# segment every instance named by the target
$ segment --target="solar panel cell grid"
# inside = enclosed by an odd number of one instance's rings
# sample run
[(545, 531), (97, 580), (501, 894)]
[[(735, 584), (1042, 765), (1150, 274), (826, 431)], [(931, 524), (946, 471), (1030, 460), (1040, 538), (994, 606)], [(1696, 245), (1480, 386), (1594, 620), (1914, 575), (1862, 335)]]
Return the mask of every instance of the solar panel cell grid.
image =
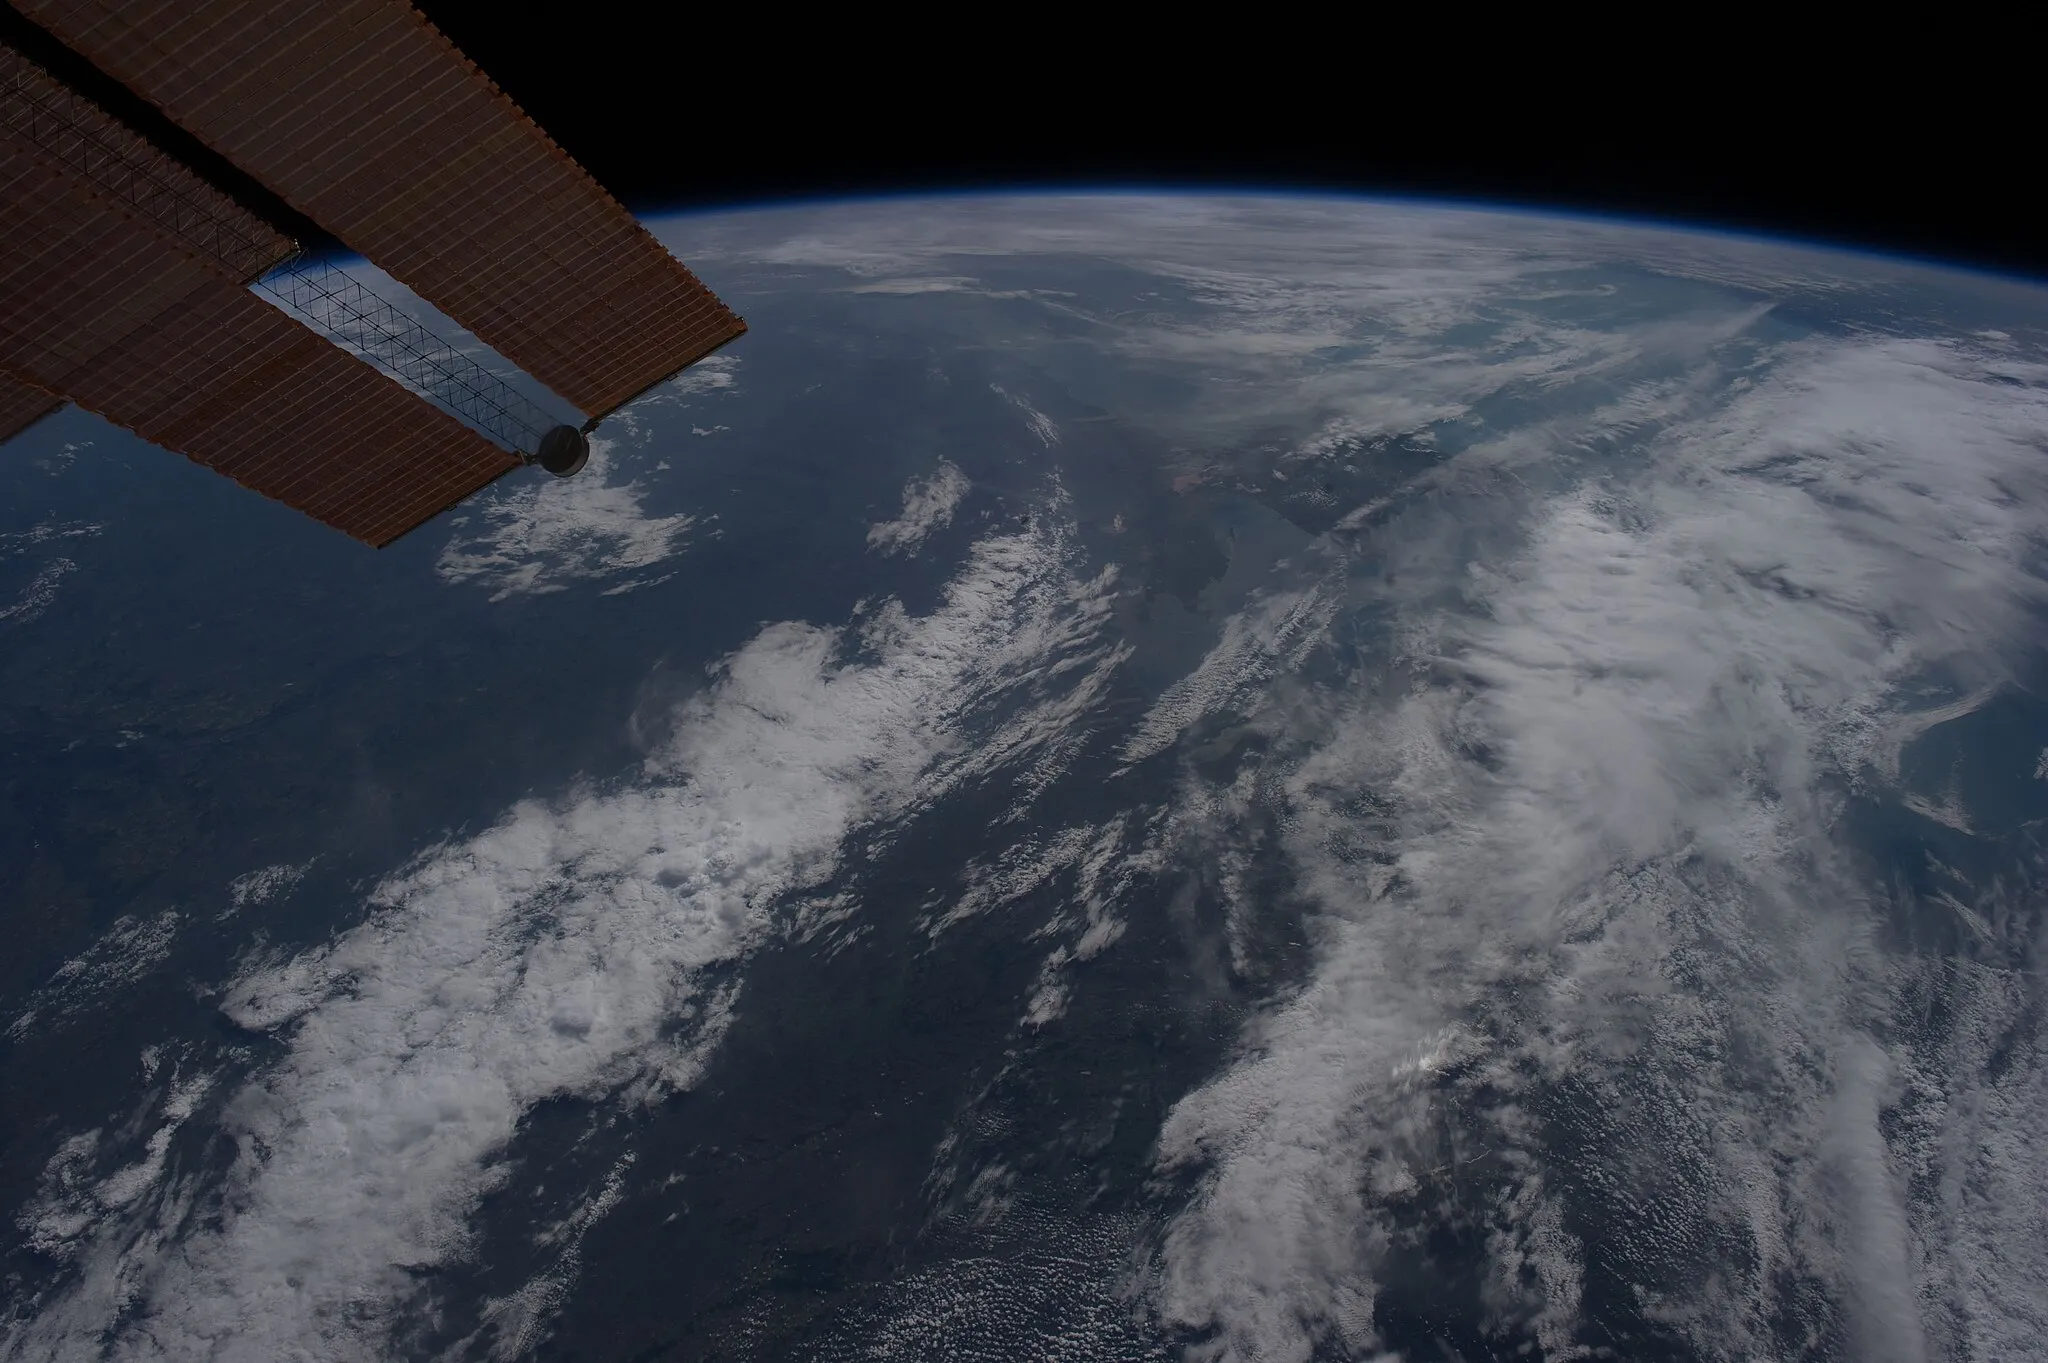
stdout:
[(96, 106), (5, 45), (0, 45), (0, 123), (18, 140), (33, 146), (133, 212), (149, 217), (205, 257), (212, 258), (238, 280), (253, 280), (291, 254), (295, 244)]
[(0, 373), (0, 442), (4, 442), (63, 405), (63, 400), (46, 390)]
[(17, 0), (22, 10), (582, 410), (600, 415), (742, 332), (745, 326), (412, 8), (398, 0), (185, 0), (174, 8), (149, 0)]

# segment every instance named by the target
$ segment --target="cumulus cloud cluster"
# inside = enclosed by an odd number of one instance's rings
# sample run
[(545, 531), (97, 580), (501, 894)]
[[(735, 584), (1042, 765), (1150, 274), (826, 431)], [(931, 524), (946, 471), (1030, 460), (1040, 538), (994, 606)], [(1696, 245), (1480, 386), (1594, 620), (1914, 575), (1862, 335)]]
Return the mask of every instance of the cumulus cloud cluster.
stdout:
[(867, 544), (885, 554), (905, 553), (916, 548), (934, 531), (950, 524), (956, 509), (970, 487), (969, 480), (956, 464), (943, 460), (929, 477), (911, 479), (904, 488), (902, 511), (893, 520), (871, 524), (867, 537)]
[[(593, 435), (588, 463), (569, 479), (513, 478), (480, 494), (450, 519), (455, 530), (437, 558), (436, 570), (445, 582), (488, 586), (493, 602), (517, 596), (557, 593), (583, 583), (602, 583), (601, 595), (620, 595), (667, 581), (674, 573), (661, 567), (682, 555), (715, 518), (680, 511), (660, 516), (647, 511), (648, 479), (633, 474), (633, 452), (645, 450), (676, 413), (708, 399), (728, 399), (739, 393), (737, 356), (715, 354), (700, 361), (609, 419), (603, 436)], [(702, 437), (728, 428), (719, 425), (689, 427)], [(670, 467), (665, 460), (655, 461), (654, 472)]]
[(579, 582), (604, 581), (606, 594), (617, 594), (665, 581), (669, 574), (650, 571), (685, 551), (698, 518), (685, 512), (656, 517), (644, 510), (645, 490), (636, 480), (619, 478), (612, 441), (592, 438), (589, 462), (573, 479), (521, 480), (517, 485), (488, 490), (451, 522), (457, 529), (437, 558), (436, 571), (448, 583), (478, 583), (491, 589), (493, 602), (515, 596), (560, 592)]
[(229, 904), (225, 914), (231, 914), (245, 908), (265, 904), (289, 893), (302, 880), (313, 863), (309, 861), (295, 864), (282, 863), (265, 866), (236, 877), (229, 885)]
[(65, 961), (30, 997), (28, 1004), (6, 1029), (9, 1038), (19, 1038), (33, 1029), (65, 1025), (154, 970), (170, 954), (184, 916), (169, 909), (144, 917), (123, 914), (85, 951)]

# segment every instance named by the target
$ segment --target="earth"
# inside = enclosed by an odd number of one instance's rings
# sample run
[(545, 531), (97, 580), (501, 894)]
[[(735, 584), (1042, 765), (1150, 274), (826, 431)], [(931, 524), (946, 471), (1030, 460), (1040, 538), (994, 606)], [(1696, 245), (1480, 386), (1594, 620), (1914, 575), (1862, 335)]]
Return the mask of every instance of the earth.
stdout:
[(6, 1359), (1095, 1360), (2005, 1360), (2048, 1357), (2048, 913), (2048, 289), (1934, 265), (1652, 225), (1317, 197), (1021, 194), (805, 205), (654, 220), (659, 236), (750, 320), (749, 335), (603, 424), (578, 478), (516, 475), (378, 553), (73, 410), (0, 450), (0, 1352)]

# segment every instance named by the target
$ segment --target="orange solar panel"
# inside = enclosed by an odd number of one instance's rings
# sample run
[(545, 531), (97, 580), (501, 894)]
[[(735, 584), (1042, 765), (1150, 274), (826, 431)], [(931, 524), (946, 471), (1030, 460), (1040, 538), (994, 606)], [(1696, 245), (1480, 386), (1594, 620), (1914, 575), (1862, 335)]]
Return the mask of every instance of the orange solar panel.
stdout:
[(0, 442), (4, 442), (63, 405), (63, 399), (41, 388), (15, 380), (4, 374), (0, 374)]
[[(0, 116), (0, 372), (42, 388), (373, 545), (388, 542), (518, 464), (519, 460), (247, 290), (234, 259), (201, 253), (191, 238), (85, 175), (64, 153), (62, 137), (24, 140), (19, 121)], [(134, 137), (125, 128), (81, 124), (95, 138)], [(235, 226), (268, 234), (279, 253), (290, 245), (252, 218)], [(23, 87), (0, 82), (0, 107)], [(0, 47), (0, 62), (21, 60)], [(87, 106), (80, 118), (106, 117)], [(190, 176), (175, 165), (160, 173)]]
[(0, 43), (0, 127), (132, 212), (149, 218), (199, 255), (215, 259), (240, 281), (253, 281), (293, 253), (293, 242), (70, 87), (6, 45)]
[(167, 115), (590, 416), (605, 413), (743, 332), (745, 325), (412, 7), (395, 0), (13, 0), (19, 10), (163, 110)]

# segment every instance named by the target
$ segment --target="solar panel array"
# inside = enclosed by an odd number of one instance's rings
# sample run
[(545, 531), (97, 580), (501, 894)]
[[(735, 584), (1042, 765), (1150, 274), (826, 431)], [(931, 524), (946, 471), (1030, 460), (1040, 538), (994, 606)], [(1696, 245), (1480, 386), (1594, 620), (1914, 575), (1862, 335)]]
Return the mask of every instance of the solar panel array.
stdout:
[(607, 412), (744, 332), (744, 324), (404, 0), (16, 0), (17, 8), (588, 415)]
[[(255, 256), (213, 253), (172, 221), (120, 191), (118, 171), (149, 155), (148, 145), (89, 103), (70, 101), (68, 126), (38, 125), (28, 137), (18, 111), (0, 110), (0, 375), (70, 399), (137, 434), (376, 546), (390, 541), (520, 462), (465, 426), (249, 291), (243, 282)], [(238, 240), (265, 242), (261, 252), (282, 260), (293, 246), (175, 164), (154, 165), (163, 189), (225, 216)], [(0, 47), (0, 62), (19, 79), (0, 82), (0, 105), (32, 95), (42, 75), (11, 50)], [(68, 149), (81, 142), (97, 148), (84, 163)]]
[(45, 390), (0, 374), (0, 443), (5, 441), (64, 404), (63, 400)]
[(91, 101), (10, 48), (0, 44), (0, 128), (93, 185), (103, 195), (148, 218), (185, 241), (197, 255), (213, 257), (242, 281), (254, 280), (293, 252), (294, 243), (171, 157), (128, 129)]

